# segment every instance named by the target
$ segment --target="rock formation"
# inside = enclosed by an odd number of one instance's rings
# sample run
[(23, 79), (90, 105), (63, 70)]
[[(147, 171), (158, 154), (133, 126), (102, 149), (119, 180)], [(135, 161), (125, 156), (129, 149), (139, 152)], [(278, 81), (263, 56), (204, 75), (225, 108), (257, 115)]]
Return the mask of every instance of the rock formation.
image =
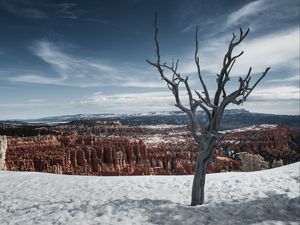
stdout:
[(295, 162), (300, 161), (300, 135), (299, 131), (293, 130), (284, 126), (278, 126), (257, 126), (250, 128), (246, 129), (242, 129), (226, 132), (224, 137), (218, 148), (223, 154), (227, 155), (231, 153), (248, 152), (254, 154), (258, 154), (264, 158), (270, 164), (272, 164), (273, 160), (282, 160), (283, 164), (287, 164)]
[(257, 154), (253, 154), (246, 152), (242, 152), (241, 151), (240, 156), (242, 163), (242, 171), (246, 172), (253, 171), (257, 171), (267, 169), (269, 168), (269, 163), (265, 161), (264, 162), (264, 158)]
[(278, 160), (273, 160), (271, 167), (273, 168), (280, 167), (284, 165), (282, 159)]
[[(68, 136), (43, 136), (20, 138), (8, 138), (8, 150), (6, 154), (6, 161), (8, 170), (49, 172), (51, 173), (81, 175), (170, 175), (174, 174), (179, 175), (192, 174), (195, 169), (195, 164), (197, 156), (197, 146), (176, 146), (165, 144), (161, 144), (155, 147), (147, 147), (143, 141), (126, 139), (106, 138), (90, 135), (72, 135)], [(213, 159), (213, 164), (209, 168), (209, 172), (214, 172), (240, 170), (241, 165), (230, 158), (222, 157), (217, 157)]]
[[(198, 147), (193, 140), (185, 126), (170, 125), (130, 127), (124, 126), (118, 122), (109, 121), (93, 122), (80, 121), (75, 123), (57, 125), (50, 127), (39, 127), (37, 133), (52, 133), (48, 135), (23, 137), (7, 137), (7, 146), (5, 162), (8, 170), (27, 171), (34, 171), (64, 174), (89, 175), (174, 175), (194, 174), (198, 151)], [(267, 161), (272, 167), (300, 160), (299, 140), (300, 136), (298, 132), (282, 126), (259, 126), (250, 128), (230, 131), (224, 133), (224, 138), (217, 143), (214, 155), (208, 168), (208, 172), (241, 171), (243, 166), (248, 170), (267, 168), (266, 164), (252, 165), (257, 162), (251, 161), (249, 165), (242, 162), (238, 153), (243, 152), (260, 155), (264, 158), (259, 158), (258, 162)]]
[(7, 144), (7, 140), (6, 136), (0, 136), (0, 171), (2, 170), (6, 170), (6, 158)]

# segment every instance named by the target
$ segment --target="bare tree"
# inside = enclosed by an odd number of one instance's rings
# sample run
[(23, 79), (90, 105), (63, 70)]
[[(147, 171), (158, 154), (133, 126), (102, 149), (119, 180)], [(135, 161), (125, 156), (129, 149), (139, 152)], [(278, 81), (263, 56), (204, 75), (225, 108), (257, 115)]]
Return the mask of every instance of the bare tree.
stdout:
[[(195, 91), (193, 94), (188, 81), (188, 76), (184, 77), (177, 71), (179, 60), (169, 65), (166, 63), (161, 63), (160, 49), (158, 39), (157, 15), (156, 13), (154, 23), (155, 33), (154, 37), (156, 46), (156, 62), (146, 61), (157, 69), (162, 79), (166, 82), (168, 87), (174, 96), (176, 102), (175, 106), (185, 113), (186, 113), (189, 119), (189, 129), (194, 139), (199, 145), (199, 150), (193, 182), (191, 206), (200, 205), (204, 203), (204, 192), (205, 178), (208, 164), (213, 154), (216, 141), (221, 136), (218, 132), (220, 128), (220, 123), (226, 106), (231, 103), (238, 105), (242, 104), (261, 80), (265, 77), (271, 67), (267, 67), (258, 80), (252, 85), (250, 85), (251, 75), (251, 66), (244, 78), (240, 77), (237, 89), (231, 93), (227, 93), (226, 86), (230, 79), (230, 73), (235, 62), (243, 53), (243, 51), (236, 55), (233, 55), (234, 48), (240, 44), (249, 33), (249, 28), (245, 32), (240, 28), (238, 37), (234, 34), (229, 44), (228, 49), (224, 57), (222, 68), (216, 79), (217, 85), (217, 89), (212, 100), (211, 98), (201, 72), (198, 54), (198, 26), (196, 30), (195, 45), (195, 53), (194, 58), (197, 69), (200, 85), (202, 91)], [(208, 126), (201, 126), (198, 122), (196, 116), (196, 112), (199, 107), (204, 111), (208, 119)], [(187, 92), (188, 98), (188, 106), (182, 105), (180, 94), (180, 85), (184, 86)], [(165, 71), (171, 72), (173, 76), (166, 76)]]

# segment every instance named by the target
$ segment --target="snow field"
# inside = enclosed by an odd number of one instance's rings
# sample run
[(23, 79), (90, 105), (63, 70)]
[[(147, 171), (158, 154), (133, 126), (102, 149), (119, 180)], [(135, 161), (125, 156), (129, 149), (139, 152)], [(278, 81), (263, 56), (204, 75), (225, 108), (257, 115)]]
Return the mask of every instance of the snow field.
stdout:
[(112, 224), (125, 225), (134, 224), (138, 225), (163, 224), (173, 225), (180, 224), (226, 224), (230, 225), (255, 224), (300, 224), (300, 199), (299, 195), (300, 187), (299, 176), (300, 162), (286, 166), (264, 171), (243, 173), (237, 172), (211, 174), (207, 175), (206, 188), (206, 200), (203, 206), (189, 207), (192, 182), (192, 176), (143, 176), (121, 177), (96, 177), (59, 175), (40, 173), (16, 172), (0, 172), (0, 225), (13, 224), (27, 225), (38, 224), (44, 225), (51, 224), (62, 224), (83, 225), (98, 224), (105, 225)]

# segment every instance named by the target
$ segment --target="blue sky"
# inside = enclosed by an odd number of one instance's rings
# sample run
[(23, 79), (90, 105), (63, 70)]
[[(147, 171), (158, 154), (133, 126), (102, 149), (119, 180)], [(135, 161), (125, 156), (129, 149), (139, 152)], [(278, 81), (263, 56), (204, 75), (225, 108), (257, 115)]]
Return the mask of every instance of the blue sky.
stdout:
[[(193, 59), (195, 39), (195, 27), (199, 25), (200, 53), (200, 61), (204, 78), (211, 93), (215, 90), (215, 74), (220, 71), (223, 57), (233, 32), (238, 32), (238, 27), (250, 28), (250, 33), (238, 50), (244, 50), (244, 54), (236, 64), (232, 72), (232, 80), (227, 88), (232, 89), (238, 84), (237, 78), (246, 74), (249, 67), (253, 66), (253, 79), (257, 78), (267, 66), (271, 66), (271, 70), (242, 107), (251, 111), (279, 114), (299, 114), (299, 0), (224, 1), (220, 0), (209, 1), (195, 0), (186, 1), (174, 0), (159, 1), (159, 0), (64, 1), (0, 0), (0, 93), (0, 119), (19, 119), (82, 113), (130, 113), (175, 110), (173, 97), (155, 69), (146, 63), (146, 59), (155, 59), (153, 35), (153, 18), (156, 10), (159, 14), (159, 37), (163, 61), (169, 62), (174, 58), (180, 58), (179, 69), (182, 75), (188, 75), (193, 89), (200, 87), (197, 78)], [(186, 97), (182, 90), (182, 98)]]

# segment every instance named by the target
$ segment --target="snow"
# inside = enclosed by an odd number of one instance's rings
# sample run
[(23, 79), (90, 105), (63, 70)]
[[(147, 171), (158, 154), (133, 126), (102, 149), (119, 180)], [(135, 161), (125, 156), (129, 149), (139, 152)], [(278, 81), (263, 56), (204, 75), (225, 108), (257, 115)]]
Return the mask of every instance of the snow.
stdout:
[(189, 206), (192, 181), (192, 176), (143, 176), (121, 177), (99, 177), (73, 176), (23, 172), (12, 172), (4, 171), (0, 172), (0, 224), (20, 224), (24, 225), (39, 224), (43, 225), (52, 224), (65, 224), (80, 225), (99, 224), (103, 225), (114, 224), (125, 225), (134, 224), (138, 225), (161, 224), (177, 225), (175, 224), (228, 224), (232, 225), (251, 224), (291, 224), (295, 225), (300, 223), (299, 176), (300, 162), (286, 166), (264, 171), (243, 173), (239, 172), (208, 174), (206, 186), (206, 200), (204, 205), (193, 207)]
[(220, 131), (220, 133), (234, 133), (239, 132), (252, 131), (256, 131), (266, 129), (270, 129), (278, 127), (278, 125), (276, 124), (263, 124), (259, 125), (255, 125), (247, 127), (235, 129), (227, 130)]
[(139, 126), (140, 128), (149, 129), (158, 130), (171, 129), (184, 128), (188, 126), (184, 125), (180, 125), (166, 124), (165, 124), (161, 124), (157, 125), (143, 125)]
[(180, 132), (178, 135), (179, 136), (171, 136), (176, 134), (170, 134), (169, 132), (169, 135), (161, 134), (155, 134), (151, 136), (145, 136), (143, 137), (143, 141), (147, 146), (151, 146), (154, 147), (159, 145), (160, 144), (184, 144), (188, 141), (184, 137), (180, 136)]

